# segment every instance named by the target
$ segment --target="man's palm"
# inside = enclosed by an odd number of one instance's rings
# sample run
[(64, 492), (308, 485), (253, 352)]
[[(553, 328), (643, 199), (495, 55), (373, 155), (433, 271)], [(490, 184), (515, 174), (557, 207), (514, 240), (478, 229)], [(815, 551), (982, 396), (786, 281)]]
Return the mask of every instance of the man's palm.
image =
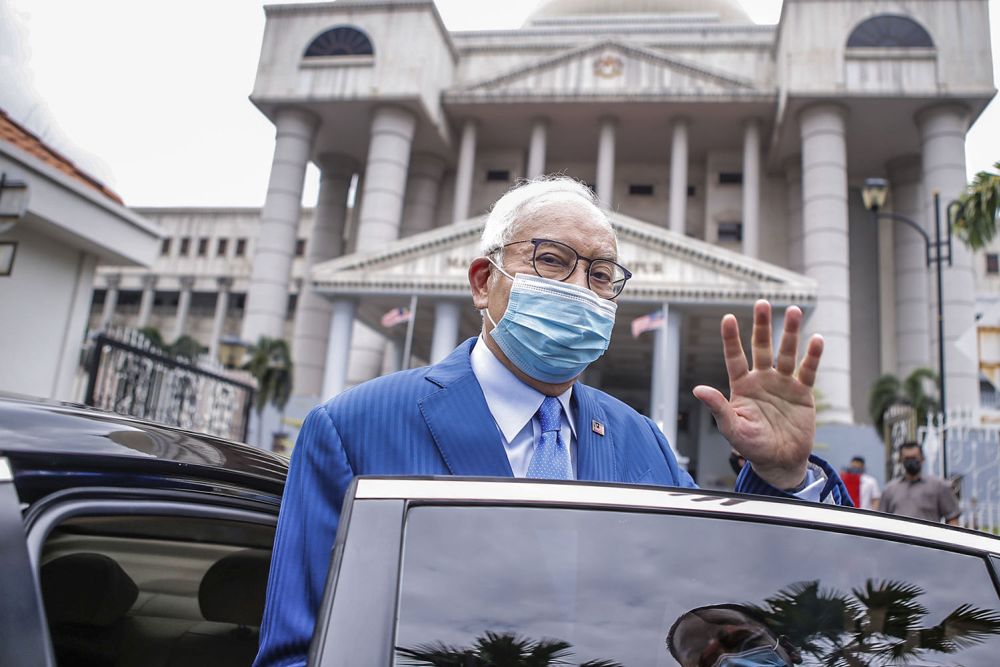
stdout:
[(721, 432), (735, 449), (750, 461), (756, 473), (772, 485), (783, 489), (795, 487), (804, 479), (815, 433), (816, 411), (812, 391), (823, 346), (822, 337), (814, 336), (808, 343), (806, 354), (797, 371), (795, 365), (802, 314), (796, 306), (787, 310), (779, 353), (775, 364), (771, 341), (771, 308), (765, 300), (755, 303), (752, 339), (753, 369), (749, 367), (740, 339), (738, 325), (735, 316), (725, 315), (721, 324), (724, 353), (730, 385), (730, 396), (728, 400), (716, 389), (702, 385), (695, 388), (694, 394), (711, 409)]

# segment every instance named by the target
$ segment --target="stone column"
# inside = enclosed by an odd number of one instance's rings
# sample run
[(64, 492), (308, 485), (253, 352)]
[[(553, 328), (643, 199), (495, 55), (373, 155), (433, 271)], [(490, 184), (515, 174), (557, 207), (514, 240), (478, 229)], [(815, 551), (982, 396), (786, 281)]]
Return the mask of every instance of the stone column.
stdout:
[(266, 198), (261, 213), (261, 224), (255, 248), (241, 337), (245, 342), (254, 343), (262, 336), (282, 338), (287, 310), (290, 273), (294, 254), (301, 211), (301, 202), (305, 171), (311, 155), (318, 119), (309, 112), (293, 108), (281, 108), (276, 115), (276, 142)]
[(669, 206), (669, 227), (671, 231), (684, 235), (686, 231), (686, 215), (688, 176), (688, 129), (689, 123), (686, 118), (678, 118), (673, 121), (672, 131)]
[(106, 281), (107, 287), (102, 312), (98, 327), (99, 330), (106, 330), (112, 322), (117, 304), (118, 297), (121, 280), (121, 274), (115, 274), (106, 276)]
[[(415, 115), (403, 108), (387, 106), (378, 108), (373, 117), (370, 142), (363, 180), (361, 210), (358, 217), (356, 251), (362, 253), (382, 250), (389, 243), (399, 238), (411, 149), (417, 121)], [(353, 313), (356, 306), (334, 303), (334, 312), (347, 312), (350, 308), (353, 331), (350, 337), (352, 342), (345, 379), (333, 385), (324, 380), (324, 391), (326, 398), (334, 395), (325, 391), (331, 386), (336, 387), (338, 392), (347, 386), (359, 383), (377, 376), (381, 369), (385, 339), (381, 334), (360, 322), (354, 321)], [(327, 358), (332, 354), (330, 348), (338, 342), (330, 336)], [(331, 370), (327, 369), (324, 378), (331, 378)]]
[(402, 368), (402, 360), (405, 342), (403, 339), (395, 338), (389, 338), (385, 347), (383, 356), (381, 374), (384, 375), (400, 371)]
[(458, 161), (456, 172), (452, 223), (462, 222), (469, 218), (472, 190), (475, 168), (475, 157), (477, 137), (477, 122), (473, 119), (466, 119), (463, 125), (460, 142)]
[(679, 385), (681, 358), (680, 354), (681, 314), (670, 307), (670, 303), (663, 303), (664, 326), (655, 331), (654, 338), (650, 417), (655, 422), (663, 424), (663, 431), (672, 448), (676, 451), (676, 439), (678, 408)]
[(443, 359), (454, 350), (458, 343), (461, 308), (458, 300), (442, 300), (435, 304), (434, 324), (429, 363), (434, 364)]
[(179, 297), (173, 333), (170, 342), (174, 342), (185, 333), (187, 319), (189, 314), (192, 292), (195, 280), (193, 276), (184, 276), (179, 279), (180, 287)]
[(788, 262), (788, 268), (797, 272), (803, 272), (803, 227), (802, 170), (802, 156), (797, 154), (788, 158), (784, 165), (787, 196), (788, 224), (787, 250)]
[(850, 312), (849, 267), (846, 130), (846, 111), (834, 104), (819, 104), (805, 108), (800, 115), (802, 143), (803, 241), (803, 261), (805, 274), (818, 283), (817, 306), (806, 324), (803, 341), (814, 333), (820, 333), (825, 338), (825, 348), (816, 386), (830, 407), (823, 417), (829, 422), (852, 423), (850, 359)]
[(409, 168), (409, 178), (406, 188), (402, 218), (400, 237), (406, 237), (432, 229), (436, 226), (439, 195), (446, 161), (436, 155), (425, 153), (417, 153), (412, 156)]
[[(926, 248), (924, 240), (916, 231), (903, 224), (891, 222), (894, 242), (893, 258), (895, 291), (893, 312), (896, 324), (896, 374), (903, 379), (918, 367), (936, 368), (936, 356), (931, 356), (929, 309), (930, 268), (926, 266)], [(892, 210), (916, 222), (929, 231), (933, 239), (933, 230), (924, 218), (927, 196), (922, 185), (922, 166), (919, 156), (908, 156), (893, 160), (887, 165), (890, 187)]]
[(529, 149), (526, 172), (526, 177), (530, 179), (538, 178), (545, 175), (547, 140), (547, 136), (549, 121), (544, 118), (537, 118), (532, 121)]
[(344, 298), (334, 301), (332, 305), (332, 315), (330, 320), (329, 341), (326, 351), (322, 388), (322, 399), (326, 400), (342, 392), (346, 387), (347, 376), (357, 304), (353, 300)]
[(136, 328), (141, 329), (148, 326), (150, 320), (155, 299), (155, 290), (157, 282), (157, 275), (148, 274), (141, 277), (142, 291), (139, 312), (137, 320)]
[(224, 333), (225, 321), (228, 310), (230, 291), (233, 283), (233, 279), (229, 277), (219, 277), (217, 280), (218, 288), (211, 339), (209, 349), (209, 358), (213, 360), (218, 360), (219, 347), (220, 341)]
[(417, 119), (410, 111), (397, 107), (380, 107), (375, 112), (372, 123), (369, 147), (365, 170), (361, 212), (358, 219), (358, 236), (356, 248), (358, 252), (370, 252), (384, 249), (386, 243), (397, 240), (399, 236), (409, 165), (411, 147), (416, 128)]
[(743, 212), (742, 216), (743, 254), (755, 258), (759, 257), (759, 232), (760, 184), (760, 123), (758, 119), (752, 118), (747, 120), (744, 130), (742, 204)]
[(611, 209), (613, 205), (615, 157), (615, 136), (617, 124), (616, 119), (609, 117), (605, 117), (600, 120), (596, 175), (596, 194), (601, 206)]
[[(943, 283), (946, 401), (948, 408), (978, 408), (978, 352), (975, 335), (966, 338), (972, 343), (961, 350), (959, 340), (976, 325), (975, 314), (975, 290), (972, 254), (962, 242), (955, 238), (952, 245), (953, 263), (951, 267), (945, 265)], [(966, 184), (965, 159), (965, 137), (969, 120), (968, 110), (963, 106), (948, 104), (929, 108), (916, 115), (922, 142), (923, 189), (926, 201), (924, 219), (928, 222), (933, 240), (934, 219), (933, 194), (939, 191), (941, 202), (941, 226), (942, 238), (946, 237), (947, 204), (961, 194)], [(936, 320), (931, 330), (936, 338)]]
[(323, 365), (328, 344), (332, 306), (330, 300), (314, 291), (310, 276), (313, 266), (342, 255), (348, 191), (352, 178), (358, 167), (356, 161), (345, 155), (323, 154), (316, 160), (321, 171), (319, 192), (311, 236), (307, 244), (303, 278), (294, 318), (292, 353), (295, 369), (293, 395), (319, 396), (323, 386)]

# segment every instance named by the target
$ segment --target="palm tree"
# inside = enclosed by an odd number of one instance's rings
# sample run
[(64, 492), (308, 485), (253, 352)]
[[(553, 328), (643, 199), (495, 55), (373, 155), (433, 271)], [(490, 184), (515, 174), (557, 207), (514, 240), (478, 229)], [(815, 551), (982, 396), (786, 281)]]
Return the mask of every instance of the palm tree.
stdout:
[[(885, 414), (893, 405), (908, 405), (915, 410), (918, 424), (925, 423), (928, 414), (933, 414), (939, 410), (939, 399), (937, 391), (937, 375), (933, 370), (926, 368), (917, 368), (902, 382), (896, 375), (888, 374), (880, 376), (872, 386), (869, 396), (869, 414), (879, 433), (883, 435)], [(933, 391), (928, 391), (928, 386), (934, 386)]]
[[(533, 640), (521, 637), (511, 632), (501, 633), (487, 631), (481, 636), (476, 638), (472, 646), (466, 647), (451, 646), (441, 642), (419, 645), (412, 648), (397, 647), (398, 656), (410, 660), (406, 665), (429, 667), (552, 667), (575, 664), (566, 660), (572, 655), (572, 645), (564, 641), (552, 639)], [(579, 663), (580, 667), (622, 667), (619, 663), (608, 660), (595, 660)]]
[[(290, 397), (293, 383), (293, 366), (289, 347), (285, 339), (262, 337), (248, 349), (248, 358), (243, 367), (257, 380), (258, 387), (255, 399), (255, 409), (260, 425), (263, 411), (268, 404), (274, 405), (281, 414), (280, 422), (284, 423), (284, 409)], [(263, 443), (263, 429), (261, 428), (258, 445)]]
[(157, 348), (160, 350), (166, 350), (167, 346), (159, 329), (152, 326), (147, 326), (139, 329), (139, 333), (145, 337), (153, 347)]
[(188, 335), (183, 335), (178, 338), (166, 348), (169, 353), (176, 357), (181, 357), (195, 362), (205, 349), (196, 339)]
[[(977, 174), (959, 199), (961, 205), (957, 211), (954, 222), (954, 231), (973, 251), (986, 247), (996, 234), (998, 217), (1000, 217), (1000, 174), (983, 171)], [(1000, 172), (1000, 162), (996, 162), (992, 167)]]

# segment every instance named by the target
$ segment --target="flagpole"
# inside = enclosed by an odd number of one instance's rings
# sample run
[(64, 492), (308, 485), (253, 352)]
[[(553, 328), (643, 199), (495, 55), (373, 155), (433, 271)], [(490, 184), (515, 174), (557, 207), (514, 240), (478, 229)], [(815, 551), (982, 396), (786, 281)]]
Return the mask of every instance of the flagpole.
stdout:
[(410, 365), (410, 360), (412, 348), (413, 335), (416, 317), (416, 309), (418, 300), (417, 295), (411, 295), (409, 308), (410, 312), (410, 317), (408, 322), (403, 354), (402, 366), (402, 370), (407, 370)]

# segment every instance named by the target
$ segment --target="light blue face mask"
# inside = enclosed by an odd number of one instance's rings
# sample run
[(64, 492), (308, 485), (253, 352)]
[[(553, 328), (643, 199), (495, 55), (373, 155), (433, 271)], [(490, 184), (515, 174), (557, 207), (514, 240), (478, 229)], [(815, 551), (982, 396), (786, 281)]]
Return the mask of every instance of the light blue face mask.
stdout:
[(510, 361), (525, 374), (539, 381), (554, 384), (566, 382), (576, 377), (590, 364), (604, 354), (610, 342), (617, 304), (597, 296), (591, 290), (555, 280), (520, 273), (513, 277), (494, 263), (501, 272), (513, 281), (507, 308), (499, 322), (494, 322), (487, 308), (486, 315), (495, 326), (490, 335)]
[(736, 654), (726, 655), (721, 656), (715, 663), (713, 667), (789, 667), (785, 660), (780, 657), (775, 648), (769, 647), (762, 647), (753, 649)]

